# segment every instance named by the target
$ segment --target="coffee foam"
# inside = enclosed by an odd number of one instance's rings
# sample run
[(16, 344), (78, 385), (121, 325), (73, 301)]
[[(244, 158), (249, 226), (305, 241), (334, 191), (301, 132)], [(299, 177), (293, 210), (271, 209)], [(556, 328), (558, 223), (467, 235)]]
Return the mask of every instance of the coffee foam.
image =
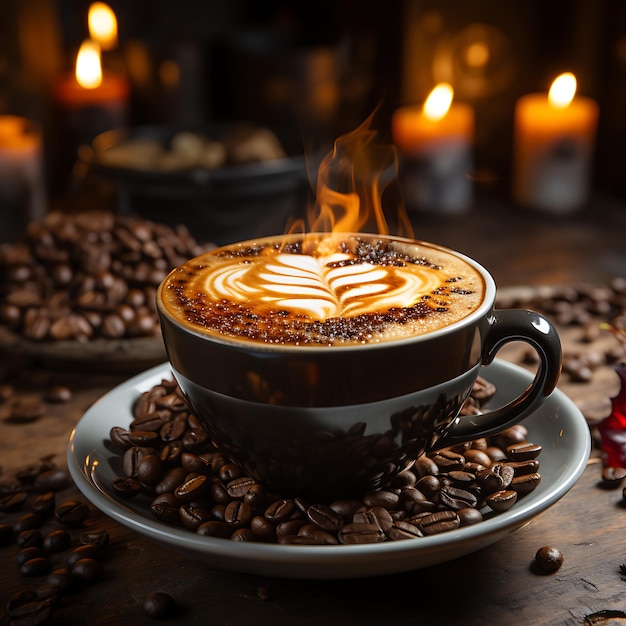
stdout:
[(259, 244), (241, 244), (216, 250), (190, 261), (170, 274), (162, 291), (163, 302), (172, 315), (184, 323), (203, 330), (266, 343), (304, 344), (350, 344), (389, 341), (428, 332), (455, 322), (476, 310), (484, 297), (484, 280), (476, 269), (452, 253), (440, 249), (382, 239), (353, 237), (340, 239), (329, 236), (305, 254), (299, 241), (283, 247), (274, 240)]

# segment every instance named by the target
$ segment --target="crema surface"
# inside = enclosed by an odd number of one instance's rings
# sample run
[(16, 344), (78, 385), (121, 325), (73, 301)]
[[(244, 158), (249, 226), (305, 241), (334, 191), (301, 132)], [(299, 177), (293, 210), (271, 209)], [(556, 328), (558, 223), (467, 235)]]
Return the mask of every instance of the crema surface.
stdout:
[(161, 299), (168, 312), (182, 324), (205, 332), (271, 344), (312, 345), (346, 345), (390, 341), (432, 331), (461, 320), (479, 307), (484, 297), (484, 281), (478, 270), (454, 254), (438, 248), (370, 236), (322, 235), (305, 239), (275, 238), (223, 247), (191, 260), (171, 273), (162, 286)]

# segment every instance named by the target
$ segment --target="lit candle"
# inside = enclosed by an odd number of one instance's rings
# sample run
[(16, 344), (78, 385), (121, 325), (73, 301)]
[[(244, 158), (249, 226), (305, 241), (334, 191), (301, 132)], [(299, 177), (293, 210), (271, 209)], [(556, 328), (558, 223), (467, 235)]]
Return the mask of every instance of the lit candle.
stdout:
[(567, 213), (582, 207), (588, 199), (590, 186), (591, 168), (598, 118), (598, 105), (593, 99), (576, 96), (576, 79), (573, 74), (567, 73), (558, 77), (553, 83), (548, 95), (539, 93), (525, 95), (517, 101), (515, 113), (513, 195), (516, 202), (529, 207), (559, 213)]
[(41, 137), (40, 132), (29, 120), (16, 116), (6, 115), (0, 117), (0, 204), (3, 208), (2, 217), (4, 227), (1, 234), (4, 241), (16, 239), (22, 232), (28, 222), (41, 219), (45, 212), (45, 193), (42, 160)]
[(436, 86), (421, 107), (410, 106), (395, 110), (392, 121), (392, 133), (394, 142), (398, 148), (402, 159), (401, 178), (407, 209), (453, 214), (467, 210), (471, 205), (473, 193), (471, 175), (473, 166), (472, 149), (474, 130), (474, 111), (469, 105), (453, 102), (453, 91), (451, 86), (445, 83)]
[(90, 39), (98, 43), (103, 51), (112, 50), (117, 46), (118, 41), (117, 37), (118, 35), (117, 20), (115, 14), (109, 6), (102, 2), (95, 2), (90, 5), (88, 12), (88, 26)]
[(102, 70), (99, 45), (91, 40), (86, 40), (81, 46), (77, 56), (75, 72), (63, 76), (56, 85), (56, 96), (63, 108), (67, 111), (70, 128), (76, 144), (88, 143), (99, 133), (125, 126), (127, 119), (127, 109), (129, 89), (126, 79), (120, 74)]

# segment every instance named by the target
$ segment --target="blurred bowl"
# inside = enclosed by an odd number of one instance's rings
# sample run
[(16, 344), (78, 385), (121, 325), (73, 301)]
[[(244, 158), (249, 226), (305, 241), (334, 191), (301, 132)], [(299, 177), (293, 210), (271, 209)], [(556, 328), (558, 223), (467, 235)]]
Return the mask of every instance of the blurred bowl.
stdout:
[[(89, 172), (112, 184), (116, 195), (116, 211), (122, 214), (136, 214), (144, 218), (172, 225), (180, 223), (186, 224), (197, 241), (210, 241), (219, 245), (245, 239), (283, 233), (290, 220), (305, 218), (309, 185), (304, 154), (282, 152), (280, 157), (267, 160), (235, 163), (227, 159), (222, 166), (208, 167), (193, 163), (187, 165), (183, 162), (163, 166), (155, 160), (151, 149), (170, 150), (173, 141), (182, 134), (205, 138), (215, 142), (227, 142), (241, 127), (235, 124), (216, 124), (193, 128), (185, 128), (169, 126), (143, 126), (127, 131), (110, 131), (95, 138), (89, 156)], [(112, 158), (112, 151), (129, 144), (137, 146), (143, 144), (145, 152), (137, 150), (128, 163), (118, 157)]]

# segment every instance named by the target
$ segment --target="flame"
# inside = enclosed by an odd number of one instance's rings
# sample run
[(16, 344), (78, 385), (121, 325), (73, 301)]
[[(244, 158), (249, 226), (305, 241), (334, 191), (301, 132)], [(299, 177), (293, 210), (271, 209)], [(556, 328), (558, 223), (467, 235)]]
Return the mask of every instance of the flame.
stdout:
[(448, 83), (440, 83), (433, 89), (424, 103), (423, 108), (423, 112), (426, 118), (432, 121), (438, 121), (446, 116), (452, 103), (453, 95), (453, 88)]
[(564, 73), (557, 77), (554, 81), (549, 91), (548, 98), (550, 105), (556, 108), (561, 109), (567, 108), (572, 101), (575, 95), (577, 87), (577, 81), (575, 76), (571, 73)]
[(102, 82), (102, 71), (100, 55), (100, 46), (95, 42), (91, 40), (85, 40), (81, 45), (77, 56), (75, 73), (77, 82), (83, 87), (87, 89), (93, 89), (99, 87)]
[(111, 50), (117, 46), (118, 29), (117, 20), (115, 14), (109, 6), (102, 2), (93, 2), (89, 8), (88, 15), (88, 25), (90, 38), (100, 44), (102, 50)]
[[(397, 183), (398, 158), (395, 147), (378, 141), (378, 133), (371, 128), (375, 111), (360, 127), (336, 139), (332, 150), (324, 158), (319, 166), (316, 191), (316, 205), (310, 208), (307, 218), (309, 230), (314, 233), (363, 232), (374, 232), (380, 234), (390, 234), (390, 227), (383, 206), (383, 195), (391, 183)], [(392, 218), (398, 235), (413, 237), (412, 228), (402, 204), (398, 199), (397, 212)], [(288, 232), (307, 232), (302, 221), (293, 225)]]

